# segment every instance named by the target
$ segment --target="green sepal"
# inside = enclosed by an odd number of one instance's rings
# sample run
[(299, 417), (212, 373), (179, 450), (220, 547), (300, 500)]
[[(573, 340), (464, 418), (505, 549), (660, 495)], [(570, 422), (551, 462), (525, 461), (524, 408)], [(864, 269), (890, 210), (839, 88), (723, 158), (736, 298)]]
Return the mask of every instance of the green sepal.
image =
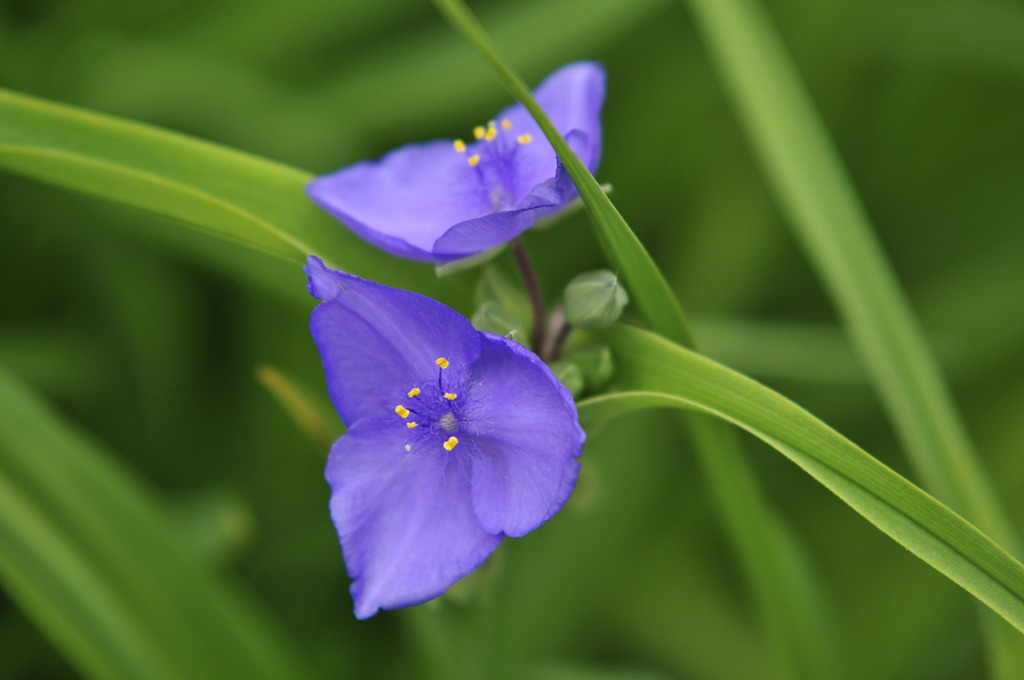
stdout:
[(550, 366), (555, 375), (570, 392), (574, 398), (579, 396), (584, 392), (586, 385), (583, 373), (579, 366), (572, 362), (564, 359), (552, 363)]
[(578, 275), (567, 285), (564, 295), (566, 318), (571, 325), (580, 328), (601, 328), (609, 325), (618, 319), (629, 300), (628, 295), (619, 282), (617, 276), (609, 270), (599, 270)]

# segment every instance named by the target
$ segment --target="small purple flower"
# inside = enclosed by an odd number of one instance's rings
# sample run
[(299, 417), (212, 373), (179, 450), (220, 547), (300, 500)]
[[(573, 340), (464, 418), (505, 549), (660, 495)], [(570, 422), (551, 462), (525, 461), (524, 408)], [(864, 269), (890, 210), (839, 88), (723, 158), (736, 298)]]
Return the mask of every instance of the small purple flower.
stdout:
[[(510, 241), (545, 216), (555, 212), (576, 197), (576, 189), (541, 131), (523, 106), (517, 103), (501, 112), (493, 121), (474, 130), (475, 141), (443, 140), (400, 147), (377, 161), (365, 161), (314, 180), (306, 188), (313, 200), (365, 240), (390, 253), (405, 258), (441, 263), (470, 256)], [(576, 154), (593, 173), (597, 168), (601, 152), (600, 112), (605, 95), (605, 72), (596, 62), (570, 63), (552, 74), (535, 90), (536, 99)]]
[(331, 448), (325, 473), (332, 490), (330, 508), (342, 547), (358, 619), (370, 618), (379, 608), (392, 609), (421, 603), (435, 597), (480, 565), (506, 536), (518, 537), (534, 530), (560, 510), (575, 486), (584, 436), (572, 397), (538, 356), (509, 339), (475, 330), (464, 317), (434, 300), (326, 268), (317, 257), (309, 257), (306, 268), (310, 293), (322, 301), (311, 314), (311, 331), (323, 360), (329, 394), (348, 430)]

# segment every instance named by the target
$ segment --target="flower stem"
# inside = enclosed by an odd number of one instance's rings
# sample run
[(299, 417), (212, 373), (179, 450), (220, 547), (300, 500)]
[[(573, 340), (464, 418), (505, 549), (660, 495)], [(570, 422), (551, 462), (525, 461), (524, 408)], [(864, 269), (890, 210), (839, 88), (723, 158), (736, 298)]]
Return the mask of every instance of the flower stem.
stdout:
[(546, 340), (546, 345), (539, 354), (542, 360), (549, 363), (556, 360), (560, 357), (563, 346), (573, 328), (566, 319), (564, 306), (559, 305), (552, 311), (550, 322), (547, 329), (548, 333)]
[(534, 327), (531, 339), (532, 349), (539, 354), (543, 351), (546, 334), (546, 317), (543, 299), (531, 262), (521, 241), (518, 237), (512, 241), (510, 246), (530, 298), (534, 319)]

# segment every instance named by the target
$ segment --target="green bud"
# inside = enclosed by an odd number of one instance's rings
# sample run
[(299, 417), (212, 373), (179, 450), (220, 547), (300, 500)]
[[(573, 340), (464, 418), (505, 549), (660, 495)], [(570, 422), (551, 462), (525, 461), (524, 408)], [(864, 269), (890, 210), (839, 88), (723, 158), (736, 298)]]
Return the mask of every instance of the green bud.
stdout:
[(504, 336), (519, 341), (521, 334), (522, 323), (511, 313), (494, 301), (484, 301), (471, 317), (471, 324), (478, 330)]
[(616, 275), (606, 269), (582, 274), (574, 278), (568, 285), (565, 291), (565, 307), (566, 317), (570, 324), (578, 328), (600, 328), (608, 325), (617, 320), (628, 302), (628, 295), (619, 283)]
[(572, 362), (579, 367), (582, 372), (588, 390), (599, 390), (610, 381), (614, 372), (614, 366), (612, 353), (609, 347), (605, 345), (591, 345), (570, 350), (566, 353), (565, 359)]
[(585, 386), (583, 373), (576, 364), (565, 360), (562, 360), (551, 363), (550, 368), (555, 375), (575, 398), (582, 393)]
[[(490, 302), (490, 307), (485, 313), (490, 314), (499, 313), (506, 321), (510, 321), (510, 328), (517, 330), (522, 337), (529, 337), (533, 326), (533, 318), (532, 309), (528, 295), (524, 292), (518, 282), (512, 280), (495, 266), (488, 266), (484, 270), (476, 286), (475, 298), (479, 313)], [(487, 329), (477, 325), (474, 317), (474, 325), (479, 329), (497, 333), (500, 331)], [(506, 335), (505, 331), (499, 334)]]

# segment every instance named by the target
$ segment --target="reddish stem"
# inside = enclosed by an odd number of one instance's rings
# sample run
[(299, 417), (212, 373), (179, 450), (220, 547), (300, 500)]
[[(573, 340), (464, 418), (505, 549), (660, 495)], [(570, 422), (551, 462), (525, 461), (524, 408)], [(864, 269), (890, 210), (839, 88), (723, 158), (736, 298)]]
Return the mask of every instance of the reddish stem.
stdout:
[(520, 271), (526, 288), (530, 298), (534, 319), (534, 327), (531, 341), (533, 350), (539, 354), (544, 351), (544, 343), (546, 336), (546, 318), (542, 295), (530, 260), (519, 238), (511, 242), (510, 246)]

